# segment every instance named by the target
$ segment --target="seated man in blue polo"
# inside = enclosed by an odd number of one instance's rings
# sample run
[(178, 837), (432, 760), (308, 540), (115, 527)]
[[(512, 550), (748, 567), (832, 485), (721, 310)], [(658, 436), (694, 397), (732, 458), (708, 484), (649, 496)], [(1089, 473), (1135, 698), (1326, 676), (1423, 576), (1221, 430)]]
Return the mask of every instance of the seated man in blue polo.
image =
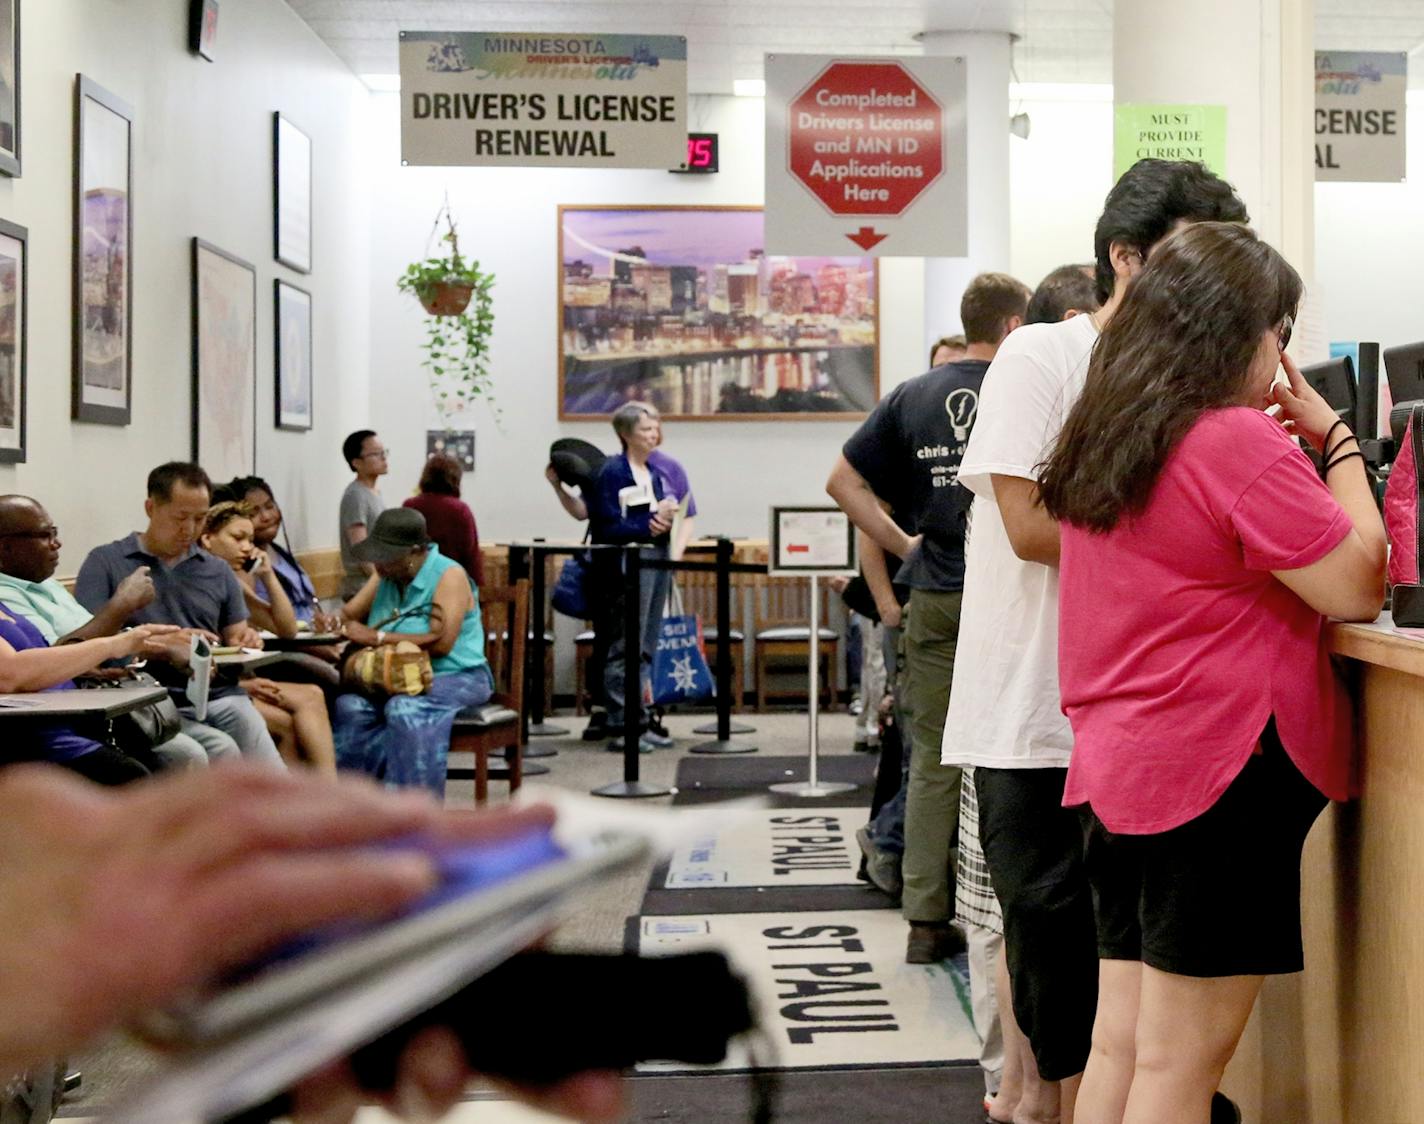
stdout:
[[(145, 510), (149, 520), (145, 531), (93, 549), (80, 569), (74, 593), (81, 604), (96, 612), (114, 596), (125, 577), (146, 566), (154, 583), (154, 599), (145, 606), (130, 613), (127, 623), (160, 623), (206, 631), (227, 645), (262, 647), (261, 636), (248, 625), (248, 613), (240, 584), (228, 563), (205, 552), (195, 544), (210, 503), (211, 486), (205, 471), (193, 464), (170, 461), (149, 474)], [(284, 767), (263, 719), (239, 684), (214, 680), (203, 723), (229, 734), (245, 757)], [(196, 722), (196, 713), (183, 692), (184, 682), (160, 666), (154, 674), (167, 682), (183, 717)]]
[[(62, 546), (58, 530), (46, 510), (30, 496), (0, 496), (0, 602), (15, 619), (26, 622), (47, 646), (60, 646), (117, 635), (132, 614), (147, 606), (154, 598), (154, 584), (147, 567), (139, 567), (121, 580), (112, 597), (93, 614), (83, 606), (54, 577)], [(236, 742), (221, 730), (184, 718), (182, 731), (152, 750), (166, 768), (200, 766), (239, 754)], [(163, 635), (162, 654), (176, 666), (187, 666), (189, 640), (186, 631)]]

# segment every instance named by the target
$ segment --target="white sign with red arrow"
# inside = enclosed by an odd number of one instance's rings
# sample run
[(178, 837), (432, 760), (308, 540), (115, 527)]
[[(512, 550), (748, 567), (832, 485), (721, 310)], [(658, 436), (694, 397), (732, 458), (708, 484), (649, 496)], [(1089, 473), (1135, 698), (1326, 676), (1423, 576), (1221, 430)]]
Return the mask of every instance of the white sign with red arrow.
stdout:
[(964, 256), (967, 252), (967, 144), (965, 102), (966, 64), (962, 58), (841, 58), (800, 55), (767, 55), (765, 224), (767, 253), (791, 255), (847, 254), (850, 243), (869, 256)]

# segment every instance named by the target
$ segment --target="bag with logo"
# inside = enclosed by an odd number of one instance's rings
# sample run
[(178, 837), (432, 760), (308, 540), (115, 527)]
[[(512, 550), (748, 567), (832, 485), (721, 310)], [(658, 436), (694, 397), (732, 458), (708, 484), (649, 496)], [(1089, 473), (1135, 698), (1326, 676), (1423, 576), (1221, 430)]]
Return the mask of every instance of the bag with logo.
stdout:
[(673, 610), (661, 620), (651, 667), (652, 703), (658, 707), (711, 698), (715, 693), (715, 684), (707, 661), (700, 618), (694, 614), (683, 614), (680, 595), (675, 585), (668, 606)]
[(1408, 418), (1388, 480), (1384, 497), (1383, 512), (1390, 548), (1387, 576), (1391, 587), (1391, 612), (1396, 627), (1424, 628), (1424, 576), (1421, 572), (1421, 563), (1424, 559), (1424, 517), (1421, 512), (1424, 501), (1420, 488), (1424, 475), (1424, 403), (1413, 403), (1408, 410)]
[[(377, 700), (394, 695), (416, 696), (427, 692), (434, 678), (432, 662), (428, 653), (413, 642), (392, 637), (380, 645), (352, 646), (342, 664), (342, 682), (345, 687)], [(400, 620), (416, 615), (423, 610), (416, 608), (397, 613), (370, 627), (381, 632)]]

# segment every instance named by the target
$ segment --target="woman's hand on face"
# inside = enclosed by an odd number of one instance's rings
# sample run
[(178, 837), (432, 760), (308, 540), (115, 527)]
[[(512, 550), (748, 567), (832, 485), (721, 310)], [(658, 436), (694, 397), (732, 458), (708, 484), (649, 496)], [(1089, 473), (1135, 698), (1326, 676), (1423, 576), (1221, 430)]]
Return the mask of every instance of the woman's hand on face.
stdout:
[(1294, 361), (1289, 355), (1282, 353), (1281, 361), (1289, 382), (1274, 382), (1271, 391), (1271, 401), (1281, 407), (1279, 418), (1288, 430), (1305, 438), (1317, 451), (1321, 451), (1326, 433), (1340, 420), (1338, 414), (1304, 378)]

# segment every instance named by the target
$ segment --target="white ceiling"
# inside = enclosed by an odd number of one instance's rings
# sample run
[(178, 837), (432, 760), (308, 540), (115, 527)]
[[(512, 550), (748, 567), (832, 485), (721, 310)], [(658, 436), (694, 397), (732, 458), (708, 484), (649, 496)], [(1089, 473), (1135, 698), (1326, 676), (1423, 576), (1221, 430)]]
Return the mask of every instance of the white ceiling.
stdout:
[[(927, 29), (1008, 30), (1021, 36), (1013, 51), (1018, 79), (1024, 82), (1111, 83), (1112, 0), (287, 0), (290, 5), (357, 75), (396, 75), (399, 30), (529, 31), (559, 28), (575, 31), (632, 32), (686, 35), (689, 53), (689, 90), (694, 93), (729, 93), (734, 78), (760, 78), (766, 52), (918, 54), (914, 34)], [(1316, 0), (1317, 44), (1337, 49), (1409, 51), (1424, 44), (1424, 0)]]

